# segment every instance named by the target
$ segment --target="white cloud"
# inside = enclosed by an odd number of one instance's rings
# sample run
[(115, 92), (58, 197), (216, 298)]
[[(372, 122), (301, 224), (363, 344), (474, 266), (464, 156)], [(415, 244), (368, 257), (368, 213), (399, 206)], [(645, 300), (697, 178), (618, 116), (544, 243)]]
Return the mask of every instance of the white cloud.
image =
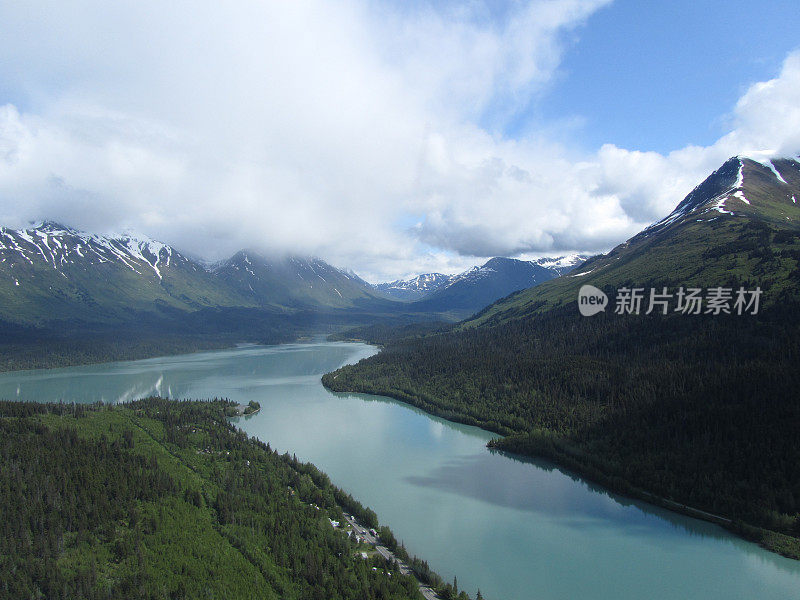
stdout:
[(594, 155), (575, 159), (566, 150), (540, 139), (511, 142), (492, 138), (481, 132), (460, 140), (436, 138), (429, 141), (422, 188), (427, 203), (420, 207), (429, 218), (417, 228), (418, 237), (433, 245), (483, 256), (604, 249), (624, 240), (670, 212), (693, 187), (731, 156), (767, 150), (776, 155), (796, 155), (800, 150), (800, 51), (788, 55), (777, 78), (751, 85), (730, 114), (731, 131), (709, 147), (688, 146), (665, 155), (620, 148), (612, 144), (603, 145)]
[[(109, 3), (90, 1), (0, 4), (4, 35), (0, 39), (0, 80), (13, 94), (0, 102), (0, 221), (15, 226), (28, 219), (54, 218), (80, 227), (103, 230), (131, 227), (205, 257), (220, 257), (242, 246), (316, 254), (373, 278), (389, 278), (425, 270), (457, 271), (485, 256), (609, 247), (669, 211), (692, 186), (729, 156), (755, 147), (796, 153), (800, 140), (800, 55), (790, 55), (777, 79), (751, 87), (733, 110), (731, 133), (708, 148), (685, 148), (665, 156), (604, 146), (592, 156), (576, 156), (541, 132), (515, 141), (496, 133), (549, 86), (572, 32), (607, 0), (539, 0), (510, 4), (502, 14), (491, 14), (482, 3), (377, 5), (363, 1)], [(408, 228), (412, 215), (420, 222)]]

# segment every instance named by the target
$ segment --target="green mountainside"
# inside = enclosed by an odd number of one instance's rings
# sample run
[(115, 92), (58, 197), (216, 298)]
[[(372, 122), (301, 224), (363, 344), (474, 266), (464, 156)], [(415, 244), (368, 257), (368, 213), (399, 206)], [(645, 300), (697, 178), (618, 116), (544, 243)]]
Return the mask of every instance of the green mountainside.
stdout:
[(0, 320), (15, 325), (56, 328), (70, 326), (77, 329), (131, 323), (182, 323), (186, 315), (209, 309), (257, 309), (269, 314), (284, 315), (303, 310), (332, 310), (372, 304), (380, 308), (392, 303), (378, 297), (369, 284), (318, 259), (291, 257), (269, 259), (243, 251), (210, 269), (163, 243), (130, 235), (106, 236), (85, 233), (53, 223), (47, 222), (28, 229), (0, 229)]
[[(678, 502), (732, 521), (727, 526), (781, 553), (800, 558), (800, 405), (800, 241), (800, 163), (788, 159), (760, 162), (738, 157), (729, 160), (682, 201), (671, 215), (609, 252), (586, 262), (572, 273), (502, 299), (454, 329), (386, 338), (382, 353), (323, 377), (324, 384), (336, 391), (361, 391), (392, 396), (448, 418), (484, 427), (507, 436), (491, 444), (502, 450), (548, 456), (620, 491), (675, 507)], [(648, 299), (643, 300), (641, 314), (616, 314), (617, 291), (624, 287), (677, 294), (679, 287), (718, 288), (762, 290), (759, 312), (725, 314), (685, 314), (676, 311), (678, 299), (673, 297), (667, 313), (646, 314)], [(610, 299), (606, 310), (588, 318), (579, 315), (578, 291), (586, 283), (604, 291)]]
[(349, 308), (366, 303), (387, 304), (386, 300), (378, 303), (378, 297), (370, 285), (356, 276), (333, 267), (322, 260), (289, 256), (278, 259), (269, 259), (250, 251), (243, 250), (214, 268), (213, 272), (221, 282), (252, 303), (261, 306), (304, 308), (315, 307), (338, 308)]
[(764, 292), (762, 298), (767, 305), (778, 302), (786, 291), (792, 298), (797, 286), (797, 240), (800, 228), (800, 162), (788, 159), (770, 161), (771, 168), (749, 159), (731, 158), (689, 194), (671, 214), (606, 254), (591, 258), (566, 276), (517, 294), (492, 305), (465, 325), (472, 326), (522, 318), (530, 314), (575, 302), (580, 287), (585, 284), (612, 291), (624, 286), (655, 287), (760, 286)]
[(239, 342), (280, 343), (311, 335), (360, 326), (407, 324), (422, 321), (457, 321), (512, 291), (550, 277), (575, 265), (577, 258), (541, 259), (541, 264), (495, 258), (483, 267), (447, 279), (456, 282), (443, 294), (423, 303), (404, 302), (387, 298), (384, 292), (350, 272), (336, 268), (319, 259), (294, 256), (265, 256), (246, 249), (215, 265), (201, 263), (160, 242), (130, 234), (108, 235), (90, 234), (49, 221), (26, 229), (0, 228), (0, 370), (50, 367), (139, 358), (229, 346)]
[(409, 321), (396, 309), (405, 305), (381, 298), (368, 283), (321, 260), (295, 257), (266, 258), (244, 250), (211, 268), (160, 242), (127, 234), (108, 236), (88, 233), (50, 222), (24, 229), (0, 228), (0, 370), (49, 367), (140, 358), (229, 346), (239, 342), (282, 343), (303, 336), (382, 320)]
[[(180, 402), (151, 398), (122, 406), (50, 405), (0, 401), (0, 582), (0, 598), (171, 599), (221, 598), (232, 599), (422, 599), (418, 581), (376, 553), (374, 548), (346, 534), (343, 513), (351, 514), (367, 527), (379, 528), (376, 515), (339, 489), (320, 471), (235, 430), (224, 417), (227, 402)], [(386, 527), (380, 528), (381, 541), (407, 562), (420, 578), (439, 587), (445, 596), (468, 600), (466, 593), (456, 594), (418, 559), (410, 559)]]
[(0, 229), (0, 319), (7, 322), (39, 326), (68, 321), (100, 323), (114, 323), (129, 321), (139, 313), (171, 309), (189, 311), (205, 307), (231, 305), (252, 306), (252, 302), (230, 290), (219, 287), (213, 276), (196, 263), (168, 246), (151, 240), (134, 238), (129, 236), (107, 237), (87, 234), (53, 223), (46, 222), (29, 230)]

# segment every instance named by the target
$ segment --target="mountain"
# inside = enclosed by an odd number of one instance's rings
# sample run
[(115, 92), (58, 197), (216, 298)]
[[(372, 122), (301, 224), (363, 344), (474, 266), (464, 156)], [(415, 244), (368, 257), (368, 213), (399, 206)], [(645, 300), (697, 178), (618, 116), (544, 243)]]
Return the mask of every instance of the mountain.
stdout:
[(127, 234), (108, 236), (86, 233), (50, 221), (25, 229), (0, 228), (0, 320), (32, 325), (70, 321), (86, 321), (106, 323), (131, 320), (137, 313), (170, 310), (192, 311), (206, 307), (226, 305), (248, 306), (253, 303), (233, 291), (219, 286), (216, 277), (201, 266), (166, 244)]
[(454, 277), (449, 283), (434, 290), (412, 305), (415, 310), (427, 312), (457, 312), (465, 316), (481, 309), (499, 299), (519, 290), (530, 288), (567, 272), (586, 257), (576, 256), (528, 261), (505, 258), (494, 258), (481, 265)]
[(578, 289), (586, 283), (612, 291), (625, 284), (660, 287), (759, 286), (765, 291), (763, 299), (768, 305), (777, 302), (797, 285), (793, 253), (795, 234), (800, 228), (800, 162), (792, 158), (773, 159), (733, 157), (710, 175), (679, 203), (673, 212), (608, 253), (588, 260), (565, 277), (547, 286), (528, 290), (489, 308), (467, 325), (472, 326), (491, 321), (523, 318), (531, 312), (539, 312), (576, 300)]
[(457, 275), (450, 275), (438, 273), (426, 273), (408, 280), (397, 280), (390, 282), (375, 284), (374, 288), (380, 292), (386, 297), (394, 300), (403, 301), (412, 301), (419, 300), (432, 293), (450, 284), (456, 279)]
[[(800, 163), (796, 158), (731, 157), (679, 203), (672, 213), (606, 254), (592, 258), (569, 274), (508, 296), (452, 329), (385, 339), (382, 353), (324, 376), (323, 383), (335, 391), (356, 391), (391, 396), (442, 416), (504, 434), (491, 446), (516, 453), (548, 457), (617, 491), (719, 523), (775, 551), (800, 559), (800, 446), (795, 443), (800, 426), (800, 233)], [(606, 310), (585, 317), (578, 312), (578, 291), (587, 283), (607, 295)], [(703, 303), (699, 315), (680, 311), (681, 289), (698, 288)], [(644, 299), (639, 314), (615, 310), (626, 290), (641, 289)], [(761, 290), (759, 309), (737, 314), (734, 300), (740, 288), (750, 299)], [(658, 307), (647, 315), (651, 289), (667, 298), (667, 313)], [(715, 303), (712, 298), (727, 293), (730, 301)]]
[(228, 287), (251, 303), (264, 307), (319, 308), (349, 308), (361, 303), (374, 300), (376, 295), (368, 284), (353, 274), (336, 268), (319, 259), (290, 256), (273, 259), (269, 259), (251, 251), (241, 250), (229, 259), (213, 267), (212, 271), (222, 284)]
[(572, 254), (558, 257), (545, 257), (530, 261), (534, 264), (552, 271), (560, 276), (571, 271), (587, 260), (591, 256), (580, 254)]
[[(241, 329), (241, 319), (259, 319), (303, 313), (315, 320), (320, 312), (332, 315), (332, 311), (349, 311), (350, 317), (339, 315), (333, 320), (365, 318), (367, 314), (408, 321), (424, 313), (464, 316), (515, 290), (554, 276), (565, 265), (552, 260), (545, 265), (495, 258), (487, 264), (457, 276), (423, 275), (410, 282), (372, 286), (351, 272), (338, 269), (317, 258), (293, 256), (268, 257), (246, 249), (212, 266), (188, 257), (167, 244), (134, 234), (102, 235), (80, 231), (51, 221), (22, 229), (0, 228), (0, 321), (3, 325), (80, 331), (86, 327), (108, 327), (124, 323), (158, 329), (163, 327), (210, 333)], [(427, 304), (412, 305), (391, 300), (406, 293), (406, 300), (425, 294), (432, 296)], [(448, 292), (439, 296), (433, 295), (447, 287)]]
[(577, 254), (526, 261), (497, 257), (480, 266), (475, 267), (460, 274), (450, 275), (435, 273), (423, 274), (408, 280), (398, 280), (372, 286), (386, 297), (395, 300), (411, 302), (428, 301), (414, 306), (416, 310), (427, 310), (435, 312), (459, 311), (468, 313), (473, 312), (515, 291), (532, 286), (570, 271), (589, 257)]
[(0, 322), (24, 326), (79, 330), (86, 326), (111, 326), (122, 323), (159, 327), (180, 322), (182, 328), (208, 330), (211, 321), (219, 321), (211, 330), (241, 328), (233, 320), (264, 318), (268, 315), (288, 315), (300, 311), (349, 308), (368, 305), (372, 302), (381, 307), (387, 303), (365, 282), (353, 274), (335, 268), (319, 259), (295, 257), (269, 259), (248, 251), (240, 251), (229, 259), (210, 267), (188, 257), (169, 245), (133, 234), (101, 235), (84, 232), (52, 222), (46, 222), (24, 229), (0, 228)]

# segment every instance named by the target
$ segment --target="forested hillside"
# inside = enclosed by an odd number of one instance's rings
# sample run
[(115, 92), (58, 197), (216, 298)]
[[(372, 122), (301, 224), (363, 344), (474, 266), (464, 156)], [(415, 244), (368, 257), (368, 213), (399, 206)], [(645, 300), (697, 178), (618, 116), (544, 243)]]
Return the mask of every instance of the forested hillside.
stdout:
[[(800, 400), (800, 254), (799, 209), (792, 198), (800, 194), (800, 171), (795, 161), (775, 161), (782, 177), (756, 162), (733, 158), (692, 193), (671, 216), (603, 256), (588, 261), (578, 272), (508, 297), (451, 331), (389, 340), (380, 354), (325, 376), (324, 384), (337, 391), (360, 391), (390, 395), (451, 419), (482, 426), (507, 436), (492, 445), (520, 453), (549, 456), (619, 490), (644, 495), (653, 494), (734, 520), (731, 527), (775, 550), (800, 558)], [(616, 314), (614, 298), (623, 287), (677, 291), (679, 287), (761, 289), (762, 301), (756, 314), (730, 312), (688, 314), (678, 311), (675, 297), (667, 313), (646, 314), (647, 300), (639, 314)], [(607, 310), (591, 317), (580, 316), (576, 300), (579, 287), (587, 283), (601, 288), (611, 299)]]
[[(386, 599), (421, 598), (417, 581), (331, 525), (346, 511), (371, 527), (378, 527), (377, 517), (335, 486), (312, 465), (302, 463), (236, 431), (224, 418), (225, 403), (174, 402), (153, 398), (118, 407), (0, 402), (0, 593), (0, 599), (45, 598), (253, 598)], [(415, 566), (434, 581), (440, 583), (419, 560)], [(382, 528), (382, 537), (394, 541), (388, 530)]]

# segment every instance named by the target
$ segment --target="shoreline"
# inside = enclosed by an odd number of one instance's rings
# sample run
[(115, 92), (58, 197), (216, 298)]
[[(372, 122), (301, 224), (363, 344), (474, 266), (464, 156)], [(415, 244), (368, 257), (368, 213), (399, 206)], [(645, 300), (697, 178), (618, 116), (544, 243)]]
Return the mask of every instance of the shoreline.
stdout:
[[(793, 560), (800, 560), (800, 540), (721, 515), (716, 515), (681, 502), (656, 495), (612, 474), (607, 473), (592, 465), (583, 463), (580, 458), (554, 448), (548, 450), (543, 447), (536, 453), (517, 451), (503, 443), (511, 436), (522, 432), (515, 432), (499, 424), (485, 423), (469, 416), (441, 409), (435, 405), (405, 393), (371, 389), (340, 389), (327, 383), (326, 379), (330, 376), (330, 383), (337, 377), (332, 372), (321, 375), (321, 383), (325, 389), (334, 392), (364, 393), (386, 397), (418, 409), (428, 415), (444, 419), (451, 422), (480, 428), (488, 433), (500, 436), (487, 443), (487, 448), (518, 458), (541, 458), (549, 460), (583, 478), (604, 487), (610, 491), (628, 498), (642, 501), (675, 513), (715, 524), (744, 540), (758, 545), (766, 550)], [(229, 342), (218, 347), (197, 349), (193, 351), (162, 353), (129, 359), (85, 362), (33, 369), (11, 369), (0, 373), (15, 373), (31, 370), (39, 370), (143, 360), (154, 358), (196, 354), (236, 348), (239, 342)], [(364, 340), (348, 339), (337, 342), (360, 343), (381, 350), (381, 346)], [(237, 405), (238, 414), (231, 417), (248, 417), (259, 413), (261, 407), (246, 415), (241, 408), (247, 405)], [(300, 338), (293, 341), (276, 344), (254, 344), (268, 346), (277, 346), (299, 342)]]
[[(327, 384), (336, 380), (335, 371), (322, 376), (322, 385), (329, 391), (339, 393), (362, 393), (386, 397), (421, 410), (427, 414), (455, 423), (477, 427), (489, 433), (501, 436), (488, 441), (486, 448), (520, 458), (538, 458), (550, 460), (560, 467), (564, 468), (589, 481), (602, 486), (612, 492), (631, 499), (642, 501), (678, 514), (717, 525), (744, 540), (755, 544), (764, 549), (789, 559), (800, 561), (800, 540), (775, 531), (765, 529), (742, 521), (711, 513), (681, 502), (664, 498), (637, 486), (618, 476), (604, 472), (597, 467), (581, 462), (579, 458), (553, 448), (550, 452), (542, 446), (536, 454), (516, 451), (511, 447), (505, 447), (504, 443), (516, 434), (525, 434), (531, 432), (516, 432), (499, 424), (484, 423), (470, 416), (441, 409), (437, 406), (406, 393), (363, 389), (344, 389)], [(377, 346), (364, 341), (368, 345)]]

